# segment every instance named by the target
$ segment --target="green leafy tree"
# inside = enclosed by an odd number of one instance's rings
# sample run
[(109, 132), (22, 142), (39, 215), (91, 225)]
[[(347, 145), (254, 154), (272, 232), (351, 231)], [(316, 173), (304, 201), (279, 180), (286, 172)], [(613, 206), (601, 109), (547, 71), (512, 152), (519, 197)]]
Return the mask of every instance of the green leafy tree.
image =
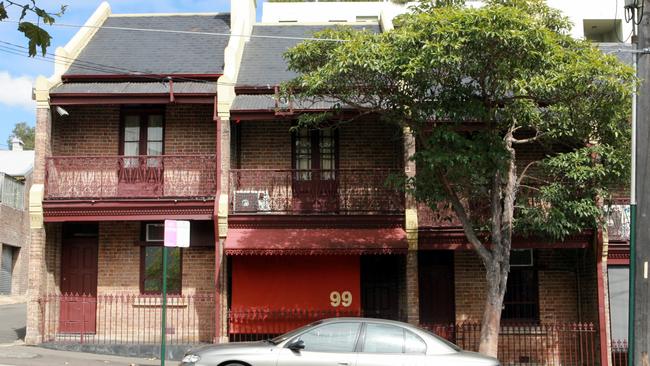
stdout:
[(607, 198), (612, 187), (620, 186), (629, 176), (631, 93), (636, 79), (632, 69), (620, 63), (615, 57), (601, 53), (594, 45), (569, 37), (570, 23), (560, 12), (548, 7), (543, 0), (487, 0), (481, 8), (465, 7), (459, 0), (429, 1), (422, 2), (409, 13), (396, 19), (394, 31), (377, 34), (342, 28), (320, 32), (317, 37), (339, 39), (343, 42), (306, 41), (289, 50), (285, 55), (290, 68), (301, 75), (284, 86), (285, 93), (297, 98), (324, 98), (339, 100), (339, 104), (328, 113), (300, 116), (300, 125), (317, 126), (324, 121), (341, 120), (338, 113), (343, 105), (353, 106), (362, 114), (377, 113), (385, 121), (398, 124), (412, 134), (418, 150), (411, 158), (417, 165), (416, 177), (400, 179), (403, 188), (435, 210), (441, 205), (449, 205), (486, 270), (487, 288), (479, 351), (496, 357), (502, 309), (509, 271), (513, 232), (559, 240), (599, 224), (602, 217), (599, 201)]
[[(38, 7), (35, 0), (30, 0), (26, 3), (19, 3), (12, 0), (4, 0), (0, 2), (0, 22), (10, 18), (8, 10), (15, 8), (19, 10), (20, 14), (18, 18), (18, 25), (17, 29), (28, 39), (29, 55), (33, 57), (37, 54), (37, 48), (39, 48), (44, 56), (50, 44), (52, 38), (49, 33), (40, 26), (41, 21), (45, 24), (51, 25), (55, 23), (55, 18), (63, 15), (67, 7), (64, 5), (61, 6), (59, 12), (48, 12), (42, 8)], [(37, 18), (36, 23), (25, 20), (29, 14), (34, 14)]]
[(35, 128), (29, 126), (24, 122), (16, 123), (12, 131), (12, 135), (7, 139), (7, 145), (11, 147), (11, 141), (13, 137), (17, 137), (23, 141), (24, 145), (24, 149), (29, 150), (34, 150), (35, 144)]

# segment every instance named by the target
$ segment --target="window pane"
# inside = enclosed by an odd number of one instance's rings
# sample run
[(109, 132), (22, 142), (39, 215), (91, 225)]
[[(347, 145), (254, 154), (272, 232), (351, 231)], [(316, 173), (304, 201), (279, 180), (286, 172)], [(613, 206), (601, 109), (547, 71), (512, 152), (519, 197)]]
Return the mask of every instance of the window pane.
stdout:
[[(144, 269), (144, 287), (143, 289), (145, 293), (162, 293), (162, 277), (163, 247), (158, 246), (156, 247), (150, 246), (145, 248)], [(168, 252), (167, 292), (173, 294), (177, 294), (181, 293), (181, 257), (180, 248), (170, 248)]]
[(149, 141), (147, 144), (147, 155), (152, 156), (157, 156), (162, 155), (163, 142), (153, 142)]
[(512, 267), (508, 279), (507, 288), (504, 299), (504, 308), (502, 312), (502, 318), (505, 320), (520, 321), (537, 321), (539, 304), (537, 293), (536, 269), (528, 267)]
[(305, 351), (320, 352), (353, 352), (356, 344), (356, 340), (360, 325), (359, 323), (336, 323), (318, 327), (302, 335), (300, 339), (304, 341), (305, 347)]
[(320, 154), (320, 166), (322, 171), (321, 178), (323, 180), (331, 180), (335, 179), (335, 175), (334, 171), (335, 167), (335, 143), (334, 134), (331, 129), (325, 129), (320, 131), (320, 144), (319, 148)]
[(405, 353), (426, 353), (426, 345), (424, 341), (418, 336), (409, 331), (405, 331)]
[(297, 132), (295, 144), (295, 166), (299, 171), (296, 177), (297, 180), (311, 180), (311, 172), (308, 171), (312, 169), (311, 146), (311, 139), (309, 130), (304, 129)]
[(126, 116), (125, 118), (124, 141), (140, 141), (140, 125), (139, 116)]
[(370, 353), (403, 353), (404, 345), (404, 330), (399, 327), (389, 325), (375, 324), (367, 324), (363, 352)]
[(147, 135), (148, 141), (162, 141), (163, 137), (163, 122), (162, 124), (163, 119), (161, 115), (149, 115)]
[(124, 155), (127, 156), (135, 156), (139, 155), (139, 142), (125, 142), (124, 145)]

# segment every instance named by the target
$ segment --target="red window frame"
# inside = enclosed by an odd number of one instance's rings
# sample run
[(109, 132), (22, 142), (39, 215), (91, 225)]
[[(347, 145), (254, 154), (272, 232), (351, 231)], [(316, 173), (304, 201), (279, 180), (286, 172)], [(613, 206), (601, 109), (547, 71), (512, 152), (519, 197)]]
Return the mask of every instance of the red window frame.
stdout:
[(120, 138), (118, 155), (123, 156), (125, 153), (124, 149), (125, 141), (125, 130), (127, 117), (132, 116), (138, 116), (140, 125), (139, 130), (140, 137), (139, 142), (139, 156), (146, 156), (147, 154), (148, 133), (149, 117), (155, 115), (160, 115), (162, 120), (161, 152), (161, 156), (165, 154), (165, 141), (166, 119), (164, 107), (153, 107), (151, 108), (125, 108), (121, 110), (120, 123)]

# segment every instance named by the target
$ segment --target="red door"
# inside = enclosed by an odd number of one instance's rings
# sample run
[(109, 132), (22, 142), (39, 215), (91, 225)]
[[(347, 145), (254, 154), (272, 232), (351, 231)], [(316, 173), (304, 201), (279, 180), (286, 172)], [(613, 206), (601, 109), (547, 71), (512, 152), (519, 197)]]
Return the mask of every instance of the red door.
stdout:
[(94, 333), (96, 324), (97, 269), (98, 265), (98, 246), (96, 237), (72, 237), (64, 240), (62, 248), (61, 261), (61, 290), (63, 294), (60, 309), (60, 331), (66, 333)]

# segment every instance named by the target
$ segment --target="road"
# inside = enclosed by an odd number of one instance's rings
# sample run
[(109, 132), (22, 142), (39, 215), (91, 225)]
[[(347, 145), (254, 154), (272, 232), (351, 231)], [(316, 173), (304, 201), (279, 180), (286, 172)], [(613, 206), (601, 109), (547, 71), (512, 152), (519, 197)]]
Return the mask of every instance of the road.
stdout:
[(24, 339), (26, 322), (26, 303), (18, 303), (20, 304), (0, 305), (0, 344), (14, 343), (15, 342)]
[[(153, 360), (120, 357), (76, 352), (57, 351), (37, 347), (15, 346), (0, 346), (0, 366), (101, 366), (114, 366), (118, 365), (133, 366), (148, 365), (146, 366), (160, 365), (159, 361)], [(177, 365), (179, 362), (171, 361), (167, 361), (165, 365)]]

